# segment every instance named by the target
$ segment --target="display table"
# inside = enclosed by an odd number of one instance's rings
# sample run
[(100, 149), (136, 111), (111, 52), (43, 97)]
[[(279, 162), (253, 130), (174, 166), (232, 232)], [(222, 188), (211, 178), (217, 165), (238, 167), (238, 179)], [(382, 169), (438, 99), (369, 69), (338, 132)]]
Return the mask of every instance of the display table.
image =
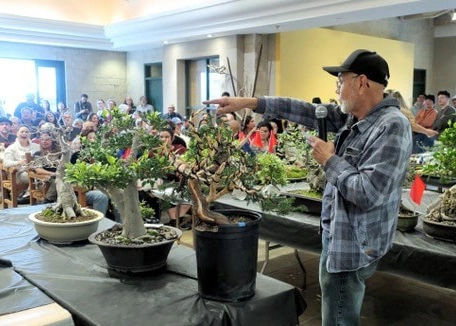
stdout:
[[(55, 301), (70, 311), (76, 323), (99, 325), (140, 325), (144, 324), (173, 325), (297, 325), (298, 316), (305, 310), (305, 303), (297, 289), (283, 282), (258, 274), (255, 297), (239, 303), (224, 303), (201, 299), (197, 293), (196, 266), (196, 258), (193, 250), (182, 245), (174, 245), (170, 253), (166, 272), (144, 276), (129, 276), (113, 273), (109, 274), (103, 257), (97, 246), (84, 241), (65, 246), (56, 246), (38, 238), (33, 226), (27, 217), (29, 213), (41, 210), (41, 205), (0, 211), (0, 250), (1, 258), (11, 261), (15, 272), (51, 297)], [(106, 229), (113, 222), (104, 218), (100, 224), (99, 229)], [(30, 305), (25, 300), (17, 304), (24, 307), (8, 307), (10, 312)], [(7, 302), (14, 294), (7, 290), (2, 302)]]
[[(456, 279), (453, 274), (456, 269), (456, 244), (430, 238), (424, 233), (421, 219), (413, 232), (407, 233), (396, 231), (394, 246), (390, 251), (381, 261), (378, 269), (391, 273), (420, 280), (431, 284), (456, 290)], [(230, 195), (226, 195), (217, 201), (216, 206), (223, 208), (241, 208), (261, 212), (263, 217), (260, 227), (260, 238), (264, 240), (298, 249), (314, 252), (319, 254), (321, 250), (321, 242), (319, 232), (319, 216), (302, 213), (291, 213), (284, 216), (269, 212), (263, 212), (257, 204), (235, 199)], [(423, 202), (421, 209), (427, 204), (433, 201), (439, 194), (426, 192), (423, 198)], [(406, 190), (403, 196), (407, 202), (408, 194)], [(299, 190), (300, 184), (290, 185)]]

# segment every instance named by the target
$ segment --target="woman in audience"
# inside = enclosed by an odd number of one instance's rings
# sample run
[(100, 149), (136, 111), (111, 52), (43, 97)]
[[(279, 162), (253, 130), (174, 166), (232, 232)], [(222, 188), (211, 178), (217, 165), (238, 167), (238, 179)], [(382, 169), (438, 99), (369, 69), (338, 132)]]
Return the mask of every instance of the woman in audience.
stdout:
[(43, 121), (51, 123), (55, 126), (58, 126), (58, 121), (54, 113), (50, 111), (48, 111), (45, 115), (45, 120)]
[[(29, 127), (24, 125), (19, 128), (15, 142), (5, 149), (3, 165), (7, 168), (14, 167), (16, 168), (17, 185), (23, 189), (27, 189), (29, 184), (28, 171), (28, 165), (30, 162), (33, 154), (40, 150), (39, 145), (31, 142), (31, 133)], [(29, 192), (26, 190), (17, 198), (21, 201), (27, 201), (29, 197)]]
[(91, 121), (97, 129), (102, 125), (103, 121), (96, 113), (90, 113), (87, 118), (87, 121)]
[(431, 138), (439, 134), (431, 128), (426, 128), (416, 122), (415, 118), (412, 112), (406, 104), (404, 99), (399, 91), (389, 89), (385, 91), (389, 95), (397, 99), (400, 105), (400, 110), (407, 118), (410, 122), (414, 137), (414, 140), (412, 153), (419, 153), (423, 151), (419, 143), (415, 141), (419, 134), (422, 134), (418, 137), (426, 137)]
[(275, 134), (274, 134), (272, 125), (266, 121), (262, 121), (257, 125), (257, 130), (254, 134), (254, 137), (251, 143), (251, 149), (255, 152), (267, 152), (274, 153), (277, 143)]
[(133, 114), (135, 112), (136, 108), (136, 106), (134, 104), (133, 100), (131, 96), (127, 96), (122, 104), (127, 105), (127, 113), (129, 114)]

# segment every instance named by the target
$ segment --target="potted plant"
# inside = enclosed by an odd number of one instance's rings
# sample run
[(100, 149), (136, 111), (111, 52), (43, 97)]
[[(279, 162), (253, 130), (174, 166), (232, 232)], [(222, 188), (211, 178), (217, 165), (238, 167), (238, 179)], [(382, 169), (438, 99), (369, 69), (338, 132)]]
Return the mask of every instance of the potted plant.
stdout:
[[(297, 209), (312, 214), (320, 215), (322, 207), (322, 196), (326, 179), (322, 168), (312, 157), (310, 152), (311, 148), (306, 141), (306, 133), (302, 132), (297, 126), (292, 126), (283, 133), (278, 136), (278, 150), (283, 160), (292, 166), (287, 165), (287, 169), (292, 171), (301, 170), (301, 178), (306, 181), (308, 186), (304, 188), (285, 191), (285, 195), (294, 199), (295, 203), (299, 204)], [(311, 133), (316, 133), (312, 131)]]
[(439, 198), (428, 207), (428, 211), (426, 215), (423, 219), (423, 230), (429, 235), (435, 238), (456, 242), (456, 185), (455, 185), (445, 191), (443, 195), (439, 196)]
[(242, 150), (242, 145), (247, 141), (247, 137), (241, 142), (234, 140), (230, 129), (221, 122), (216, 128), (210, 123), (199, 129), (191, 128), (191, 143), (186, 153), (175, 163), (186, 178), (193, 205), (192, 214), (196, 255), (197, 259), (198, 287), (200, 295), (205, 298), (224, 301), (238, 301), (253, 296), (255, 288), (259, 224), (261, 217), (259, 213), (245, 210), (215, 211), (211, 204), (219, 198), (236, 189), (245, 192), (247, 201), (261, 201), (264, 210), (274, 208), (283, 208), (287, 205), (276, 198), (270, 187), (286, 184), (284, 163), (275, 155), (268, 153), (252, 156)]
[(418, 222), (419, 213), (411, 210), (401, 204), (398, 215), (397, 229), (400, 231), (404, 232), (408, 232), (413, 231), (416, 226)]
[(64, 179), (66, 172), (66, 164), (70, 161), (71, 153), (71, 146), (65, 139), (65, 131), (50, 124), (45, 124), (39, 131), (52, 136), (53, 141), (57, 141), (59, 145), (60, 151), (56, 152), (52, 152), (35, 159), (29, 163), (29, 167), (33, 169), (43, 167), (56, 167), (55, 182), (57, 194), (57, 203), (48, 206), (42, 211), (30, 214), (29, 218), (34, 224), (36, 230), (40, 237), (53, 243), (62, 244), (68, 244), (75, 241), (86, 240), (90, 234), (96, 231), (98, 226), (99, 221), (103, 218), (103, 214), (95, 210), (87, 208), (82, 208), (78, 203), (72, 185)]
[(163, 268), (166, 264), (166, 259), (174, 241), (178, 239), (182, 234), (180, 230), (167, 226), (145, 226), (141, 213), (141, 208), (137, 186), (138, 180), (142, 180), (143, 184), (154, 181), (174, 169), (170, 162), (168, 153), (158, 137), (150, 133), (151, 129), (163, 127), (166, 123), (155, 111), (144, 115), (140, 126), (127, 114), (116, 109), (112, 111), (112, 120), (98, 130), (96, 139), (92, 141), (83, 140), (83, 146), (77, 162), (66, 166), (66, 180), (74, 184), (98, 188), (109, 196), (122, 219), (122, 223), (108, 230), (93, 234), (88, 239), (98, 245), (111, 269), (123, 272), (145, 272)]
[(449, 127), (445, 129), (439, 137), (439, 143), (432, 154), (432, 159), (423, 166), (421, 173), (426, 181), (439, 186), (445, 185), (450, 186), (456, 183), (456, 122), (449, 121)]

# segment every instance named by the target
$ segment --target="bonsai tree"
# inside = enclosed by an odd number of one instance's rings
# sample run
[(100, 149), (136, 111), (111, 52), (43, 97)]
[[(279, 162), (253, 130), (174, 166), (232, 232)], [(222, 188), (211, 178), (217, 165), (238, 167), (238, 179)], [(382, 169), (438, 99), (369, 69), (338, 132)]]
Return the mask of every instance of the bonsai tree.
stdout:
[(82, 148), (78, 160), (75, 164), (66, 165), (66, 181), (87, 187), (95, 187), (108, 195), (120, 214), (123, 223), (122, 236), (128, 239), (140, 238), (146, 234), (146, 230), (141, 214), (141, 208), (137, 185), (139, 179), (144, 183), (152, 182), (175, 168), (170, 163), (168, 153), (158, 137), (150, 133), (150, 129), (159, 129), (167, 123), (156, 112), (148, 113), (142, 117), (141, 125), (137, 126), (135, 121), (127, 114), (115, 109), (112, 113), (112, 119), (109, 124), (98, 129), (96, 140), (92, 142), (82, 138)]
[(423, 166), (422, 173), (431, 176), (439, 177), (442, 182), (445, 182), (456, 178), (456, 122), (449, 121), (449, 127), (445, 129), (439, 137), (439, 141), (440, 143), (432, 154), (433, 159)]
[(71, 145), (66, 139), (66, 131), (62, 128), (58, 128), (49, 123), (45, 123), (40, 129), (40, 132), (49, 133), (54, 140), (58, 141), (60, 149), (60, 152), (55, 152), (47, 154), (37, 158), (30, 162), (29, 167), (33, 168), (48, 167), (56, 167), (56, 175), (55, 180), (57, 195), (57, 203), (48, 207), (49, 212), (53, 212), (53, 220), (65, 220), (74, 219), (78, 217), (83, 217), (88, 214), (84, 211), (83, 211), (77, 201), (72, 184), (65, 179), (67, 165), (70, 161), (72, 153)]
[(219, 121), (219, 125), (215, 128), (211, 122), (199, 129), (195, 128), (195, 118), (198, 112), (193, 115), (192, 122), (193, 126), (190, 131), (191, 143), (186, 153), (180, 158), (175, 163), (179, 170), (187, 180), (188, 189), (193, 203), (192, 213), (197, 225), (204, 222), (210, 224), (226, 224), (230, 223), (229, 219), (223, 214), (211, 210), (211, 203), (236, 189), (245, 192), (249, 201), (260, 201), (264, 209), (269, 209), (273, 207), (278, 210), (286, 209), (286, 199), (278, 200), (273, 194), (270, 187), (286, 184), (285, 165), (277, 155), (268, 153), (263, 153), (253, 156), (242, 150), (242, 146), (249, 139), (248, 135), (240, 141), (233, 138), (232, 131), (223, 121)]

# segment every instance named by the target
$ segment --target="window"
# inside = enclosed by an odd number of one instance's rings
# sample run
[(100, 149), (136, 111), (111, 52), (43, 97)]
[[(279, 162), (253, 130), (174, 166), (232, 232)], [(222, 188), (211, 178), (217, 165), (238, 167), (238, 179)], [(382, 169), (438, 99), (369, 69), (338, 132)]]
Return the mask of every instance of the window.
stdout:
[(30, 93), (35, 94), (36, 102), (40, 103), (44, 98), (50, 102), (52, 110), (56, 110), (57, 103), (60, 101), (65, 101), (66, 95), (65, 81), (64, 62), (60, 61), (36, 60), (29, 60), (0, 58), (0, 72), (2, 76), (0, 80), (0, 106), (4, 109), (6, 113), (13, 114), (15, 109), (18, 104), (25, 101), (26, 94)]

